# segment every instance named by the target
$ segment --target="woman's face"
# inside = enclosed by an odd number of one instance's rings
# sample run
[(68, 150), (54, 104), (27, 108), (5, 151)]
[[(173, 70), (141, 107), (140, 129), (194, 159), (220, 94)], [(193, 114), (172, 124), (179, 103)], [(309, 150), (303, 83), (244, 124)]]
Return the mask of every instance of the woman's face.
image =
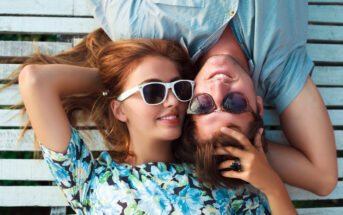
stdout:
[[(187, 106), (188, 103), (178, 101), (170, 88), (166, 99), (162, 104), (156, 105), (149, 105), (145, 103), (139, 91), (138, 91), (120, 103), (121, 110), (125, 117), (131, 139), (151, 141), (170, 141), (178, 138), (181, 134), (181, 130)], [(181, 79), (180, 75), (173, 62), (166, 58), (158, 56), (150, 56), (144, 58), (141, 62), (132, 72), (122, 92), (142, 84), (152, 82), (166, 82), (166, 83)]]

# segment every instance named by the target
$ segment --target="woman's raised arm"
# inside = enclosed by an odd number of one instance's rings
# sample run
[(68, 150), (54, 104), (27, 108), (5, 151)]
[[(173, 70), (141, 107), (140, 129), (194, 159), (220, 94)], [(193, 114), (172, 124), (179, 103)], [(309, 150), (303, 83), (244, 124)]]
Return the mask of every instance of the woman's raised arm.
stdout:
[(49, 64), (47, 65), (28, 65), (24, 67), (19, 76), (19, 89), (32, 126), (41, 144), (53, 151), (61, 153), (65, 153), (68, 147), (71, 133), (70, 124), (62, 106), (61, 97), (78, 93), (86, 93), (91, 92), (101, 87), (100, 79), (96, 68), (89, 68), (57, 64)]

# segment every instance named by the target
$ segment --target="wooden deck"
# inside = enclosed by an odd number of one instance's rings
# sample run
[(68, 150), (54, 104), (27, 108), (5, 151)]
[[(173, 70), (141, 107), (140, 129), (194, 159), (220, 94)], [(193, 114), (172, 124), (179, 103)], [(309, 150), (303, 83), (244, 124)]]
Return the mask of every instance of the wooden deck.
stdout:
[[(329, 110), (329, 114), (335, 129), (335, 133), (337, 150), (342, 154), (343, 146), (343, 0), (309, 0), (309, 23), (307, 37), (308, 41), (307, 48), (311, 58), (316, 64), (312, 77), (318, 87)], [(59, 42), (35, 42), (41, 51), (54, 54), (70, 48), (83, 36), (98, 27), (95, 21), (90, 14), (84, 0), (55, 0), (51, 1), (41, 0), (11, 0), (9, 1), (0, 1), (0, 34), (40, 34), (63, 35), (63, 39)], [(0, 92), (0, 151), (10, 151), (21, 152), (33, 150), (33, 132), (29, 131), (21, 143), (17, 145), (17, 140), (19, 136), (21, 123), (20, 117), (16, 116), (17, 111), (9, 111), (7, 108), (21, 100), (17, 85)], [(0, 207), (29, 206), (66, 206), (67, 203), (57, 186), (0, 186)], [(52, 181), (53, 179), (44, 161), (29, 159), (6, 159), (0, 158), (0, 180), (23, 181)], [(293, 200), (315, 201), (319, 203), (324, 200), (343, 199), (343, 157), (338, 157), (339, 181), (334, 191), (328, 197), (320, 197), (303, 190), (289, 186), (288, 190)], [(33, 42), (11, 41), (0, 41), (0, 59), (26, 56), (33, 52)], [(321, 214), (326, 215), (335, 214), (343, 214), (343, 205), (339, 207), (298, 209), (299, 214)], [(7, 81), (5, 78), (18, 64), (0, 64), (0, 86)], [(267, 109), (265, 113), (265, 124), (274, 126), (280, 124), (275, 110)], [(91, 130), (94, 141), (90, 148), (97, 151), (105, 149), (101, 142), (101, 138), (97, 131)], [(267, 136), (272, 140), (280, 142), (286, 142), (281, 130), (267, 130)]]

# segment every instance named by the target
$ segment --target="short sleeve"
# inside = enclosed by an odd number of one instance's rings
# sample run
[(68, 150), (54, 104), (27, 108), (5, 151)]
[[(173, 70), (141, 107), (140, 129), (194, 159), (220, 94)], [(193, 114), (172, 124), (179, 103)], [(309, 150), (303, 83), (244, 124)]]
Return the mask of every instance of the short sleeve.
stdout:
[[(313, 70), (314, 65), (307, 52), (306, 45), (308, 18), (308, 6), (307, 1), (281, 1), (259, 0), (252, 4), (251, 1), (241, 1), (238, 13), (238, 17), (234, 20), (235, 24), (242, 27), (242, 33), (248, 52), (249, 57), (252, 58), (254, 66), (252, 76), (258, 95), (262, 96), (265, 102), (276, 107), (279, 114), (293, 101), (303, 88), (307, 78)], [(252, 11), (248, 14), (246, 11)]]
[(77, 213), (77, 210), (82, 210), (82, 205), (85, 204), (87, 191), (88, 191), (92, 174), (92, 170), (94, 167), (94, 161), (91, 153), (81, 138), (79, 132), (75, 129), (71, 127), (71, 137), (69, 145), (66, 154), (58, 153), (52, 151), (41, 145), (43, 156), (48, 165), (51, 172), (57, 184), (62, 190), (69, 203)]

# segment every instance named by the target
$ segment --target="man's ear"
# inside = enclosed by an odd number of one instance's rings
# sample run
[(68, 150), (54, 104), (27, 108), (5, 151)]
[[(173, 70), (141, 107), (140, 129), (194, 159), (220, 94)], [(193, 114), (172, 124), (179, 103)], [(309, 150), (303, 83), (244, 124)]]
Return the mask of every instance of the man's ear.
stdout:
[(258, 115), (259, 114), (262, 119), (264, 110), (263, 104), (263, 100), (262, 97), (258, 96), (257, 97), (257, 101), (256, 99), (257, 103), (257, 106), (259, 111)]
[(110, 104), (113, 114), (114, 114), (115, 118), (123, 122), (127, 122), (128, 120), (124, 112), (123, 113), (121, 102), (117, 101), (118, 100), (113, 99)]

